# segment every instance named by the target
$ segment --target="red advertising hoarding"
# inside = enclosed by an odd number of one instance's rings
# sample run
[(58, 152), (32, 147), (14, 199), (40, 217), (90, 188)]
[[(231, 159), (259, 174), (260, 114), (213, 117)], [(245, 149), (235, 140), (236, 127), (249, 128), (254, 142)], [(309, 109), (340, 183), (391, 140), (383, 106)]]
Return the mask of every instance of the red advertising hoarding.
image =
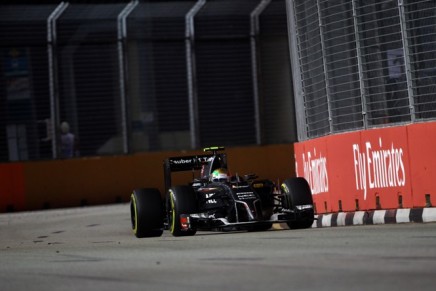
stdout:
[(436, 123), (427, 123), (404, 126), (374, 129), (328, 136), (295, 144), (296, 175), (304, 177), (308, 180), (313, 192), (317, 213), (363, 210), (406, 208), (428, 206), (433, 196), (436, 200), (436, 155), (431, 154), (436, 147)]
[(326, 139), (320, 138), (309, 141), (311, 142), (296, 143), (294, 147), (295, 157), (295, 167), (297, 176), (301, 176), (306, 178), (310, 185), (315, 199), (316, 212), (330, 212), (331, 205), (329, 203), (330, 199), (329, 194), (329, 180), (327, 168), (327, 163), (326, 159), (327, 155), (327, 150)]
[(436, 206), (436, 122), (431, 123), (421, 123), (408, 126), (408, 137), (410, 161), (410, 174), (412, 178), (413, 200), (413, 205), (416, 207)]

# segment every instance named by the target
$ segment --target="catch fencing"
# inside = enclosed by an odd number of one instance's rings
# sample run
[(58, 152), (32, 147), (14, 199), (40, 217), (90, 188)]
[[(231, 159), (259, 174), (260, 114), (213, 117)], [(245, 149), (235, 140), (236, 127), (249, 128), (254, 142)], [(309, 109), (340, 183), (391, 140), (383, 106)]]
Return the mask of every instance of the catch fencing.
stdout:
[(293, 73), (298, 132), (298, 139), (302, 141), (334, 133), (435, 120), (436, 114), (436, 2), (425, 0), (367, 0), (287, 0), (291, 44), (291, 58)]
[(112, 1), (106, 4), (87, 3), (78, 1), (42, 4), (31, 1), (26, 4), (0, 4), (0, 44), (2, 69), (0, 73), (0, 162), (55, 159), (64, 158), (62, 152), (60, 124), (66, 121), (76, 140), (75, 156), (115, 155), (149, 151), (197, 149), (204, 146), (217, 145), (231, 146), (288, 143), (296, 140), (288, 42), (286, 4), (284, 0), (210, 1), (141, 1)]

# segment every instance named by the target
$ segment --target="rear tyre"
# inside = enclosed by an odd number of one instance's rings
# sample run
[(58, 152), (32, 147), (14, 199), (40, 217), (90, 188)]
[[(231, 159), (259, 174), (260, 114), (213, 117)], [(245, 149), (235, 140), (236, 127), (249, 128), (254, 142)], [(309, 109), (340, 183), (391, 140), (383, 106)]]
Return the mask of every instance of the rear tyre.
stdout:
[[(311, 191), (307, 180), (301, 177), (286, 179), (281, 185), (281, 189), (283, 196), (282, 207), (293, 210), (297, 213), (297, 217), (295, 221), (291, 221), (287, 222), (289, 228), (294, 229), (299, 229), (310, 228), (314, 221), (314, 217), (313, 200)], [(297, 205), (298, 206), (304, 206), (304, 209), (298, 209)]]
[(192, 226), (187, 230), (182, 230), (180, 219), (180, 214), (188, 214), (197, 213), (197, 201), (194, 190), (189, 186), (175, 186), (170, 188), (167, 194), (167, 212), (169, 228), (170, 231), (173, 236), (190, 236), (195, 235), (197, 229)]
[(163, 208), (161, 195), (158, 189), (151, 188), (145, 189), (135, 189), (131, 195), (130, 206), (132, 229), (135, 236), (139, 238), (148, 237), (157, 237), (162, 235), (163, 231)]

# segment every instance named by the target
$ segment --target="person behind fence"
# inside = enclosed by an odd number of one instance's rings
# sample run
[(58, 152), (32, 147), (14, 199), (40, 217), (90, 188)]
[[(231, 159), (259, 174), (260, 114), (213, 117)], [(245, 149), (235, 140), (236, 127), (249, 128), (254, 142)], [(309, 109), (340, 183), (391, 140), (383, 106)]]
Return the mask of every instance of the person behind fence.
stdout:
[(78, 156), (77, 141), (75, 135), (70, 132), (70, 127), (68, 123), (68, 122), (63, 121), (60, 126), (61, 132), (60, 141), (61, 139), (61, 158), (71, 158), (77, 156)]

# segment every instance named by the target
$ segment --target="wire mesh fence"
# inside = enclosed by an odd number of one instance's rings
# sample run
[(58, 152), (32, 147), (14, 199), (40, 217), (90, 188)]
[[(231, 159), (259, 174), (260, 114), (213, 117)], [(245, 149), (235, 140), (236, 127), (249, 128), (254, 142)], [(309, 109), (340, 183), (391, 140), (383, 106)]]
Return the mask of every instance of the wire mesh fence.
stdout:
[(295, 137), (285, 4), (285, 0), (135, 1), (72, 1), (41, 1), (48, 4), (40, 4), (29, 1), (0, 5), (0, 46), (1, 54), (0, 91), (0, 161), (36, 160), (101, 155), (125, 154), (143, 151), (193, 149), (211, 145), (246, 145), (293, 142)]
[[(215, 144), (226, 145), (241, 145), (285, 143), (302, 140), (345, 131), (436, 119), (435, 73), (436, 53), (436, 5), (434, 1), (388, 0), (256, 0), (234, 1), (227, 0), (119, 1), (72, 1), (42, 1), (38, 4), (31, 1), (3, 2), (0, 6), (0, 161), (34, 160), (64, 158), (64, 154), (85, 156), (123, 154), (145, 151), (191, 149)], [(62, 141), (66, 141), (74, 146), (73, 150), (66, 151)]]
[(338, 0), (311, 0), (307, 1), (293, 0), (288, 2), (290, 25), (290, 37), (296, 44), (291, 56), (296, 67), (293, 71), (299, 74), (297, 96), (303, 100), (297, 107), (299, 139), (306, 139), (338, 132), (432, 119), (436, 118), (436, 105), (434, 67), (436, 52), (435, 32), (436, 6), (435, 1), (387, 0), (382, 1)]

